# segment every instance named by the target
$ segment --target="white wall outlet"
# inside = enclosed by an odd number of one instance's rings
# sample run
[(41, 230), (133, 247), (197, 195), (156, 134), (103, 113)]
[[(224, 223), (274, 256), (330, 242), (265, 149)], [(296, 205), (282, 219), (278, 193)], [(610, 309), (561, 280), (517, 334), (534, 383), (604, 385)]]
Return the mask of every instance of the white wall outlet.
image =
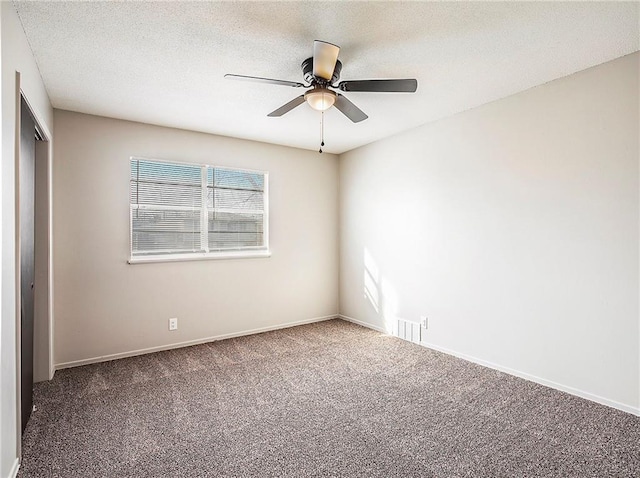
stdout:
[(426, 316), (420, 316), (420, 324), (422, 328), (427, 329), (428, 329), (428, 317)]
[(178, 319), (176, 318), (170, 318), (169, 321), (169, 330), (172, 331), (177, 330), (178, 328)]

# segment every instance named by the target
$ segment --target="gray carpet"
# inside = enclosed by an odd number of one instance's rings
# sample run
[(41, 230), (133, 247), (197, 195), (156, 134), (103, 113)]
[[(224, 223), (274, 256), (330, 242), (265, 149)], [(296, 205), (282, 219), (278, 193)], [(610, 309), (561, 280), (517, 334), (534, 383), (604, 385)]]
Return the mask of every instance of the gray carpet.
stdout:
[(36, 384), (34, 397), (36, 409), (25, 433), (20, 477), (304, 477), (311, 476), (356, 477), (640, 477), (640, 418), (338, 320), (331, 321), (148, 355), (59, 371), (51, 382)]

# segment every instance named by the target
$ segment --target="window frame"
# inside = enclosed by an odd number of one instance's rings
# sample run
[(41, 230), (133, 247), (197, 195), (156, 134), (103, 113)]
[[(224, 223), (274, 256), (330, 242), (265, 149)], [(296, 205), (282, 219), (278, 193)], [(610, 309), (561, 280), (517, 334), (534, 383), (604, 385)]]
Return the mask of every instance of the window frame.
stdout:
[(129, 156), (129, 181), (131, 184), (131, 163), (136, 160), (170, 164), (174, 164), (178, 166), (193, 166), (201, 168), (201, 182), (202, 204), (201, 208), (192, 208), (185, 206), (164, 206), (160, 209), (189, 210), (195, 211), (200, 209), (200, 221), (207, 226), (201, 230), (202, 238), (202, 244), (206, 244), (208, 250), (208, 241), (204, 240), (208, 235), (208, 215), (210, 210), (206, 201), (208, 185), (206, 172), (208, 168), (219, 169), (259, 174), (263, 175), (264, 180), (263, 203), (263, 246), (248, 246), (244, 248), (236, 249), (195, 252), (169, 252), (158, 254), (133, 255), (133, 209), (158, 209), (158, 206), (142, 204), (132, 204), (129, 192), (129, 258), (127, 262), (131, 264), (162, 262), (174, 262), (221, 259), (263, 258), (271, 256), (269, 241), (269, 172), (264, 170), (257, 170), (227, 166), (219, 166), (211, 164), (176, 161), (138, 156)]

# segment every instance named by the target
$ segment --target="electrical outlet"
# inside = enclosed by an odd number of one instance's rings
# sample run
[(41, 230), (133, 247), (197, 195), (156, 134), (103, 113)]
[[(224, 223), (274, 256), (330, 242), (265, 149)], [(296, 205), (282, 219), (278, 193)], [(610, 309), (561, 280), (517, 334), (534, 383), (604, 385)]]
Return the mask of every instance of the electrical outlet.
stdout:
[(420, 316), (420, 323), (422, 328), (427, 329), (428, 329), (428, 317), (426, 316)]
[(169, 330), (172, 331), (177, 330), (178, 328), (178, 319), (176, 318), (170, 318), (169, 321)]

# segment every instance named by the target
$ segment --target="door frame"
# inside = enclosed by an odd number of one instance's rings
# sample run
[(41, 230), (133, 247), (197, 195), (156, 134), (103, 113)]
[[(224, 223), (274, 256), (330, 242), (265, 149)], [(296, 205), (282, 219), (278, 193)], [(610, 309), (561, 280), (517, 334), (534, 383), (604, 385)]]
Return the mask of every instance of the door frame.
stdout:
[[(15, 171), (14, 177), (15, 191), (15, 280), (16, 288), (15, 292), (16, 314), (15, 318), (16, 376), (16, 417), (17, 455), (20, 461), (22, 453), (21, 366), (21, 314), (19, 306), (22, 294), (21, 279), (20, 206), (20, 149), (21, 121), (21, 98), (25, 101), (34, 120), (36, 129), (39, 135), (47, 144), (47, 148), (42, 148), (40, 156), (36, 150), (34, 174), (38, 167), (46, 167), (46, 181), (47, 191), (45, 204), (34, 203), (34, 211), (39, 207), (46, 207), (46, 221), (47, 249), (45, 257), (46, 277), (46, 287), (40, 289), (46, 294), (46, 300), (47, 308), (43, 326), (47, 327), (47, 341), (48, 349), (45, 355), (49, 381), (53, 376), (54, 372), (53, 351), (53, 287), (52, 220), (52, 159), (53, 153), (52, 134), (47, 127), (42, 115), (29, 100), (29, 96), (22, 89), (20, 72), (16, 70), (15, 113), (15, 132), (14, 143), (15, 161), (14, 165)], [(36, 325), (36, 317), (34, 308), (34, 330)], [(34, 295), (34, 306), (37, 301)], [(34, 218), (34, 229), (36, 224)]]

